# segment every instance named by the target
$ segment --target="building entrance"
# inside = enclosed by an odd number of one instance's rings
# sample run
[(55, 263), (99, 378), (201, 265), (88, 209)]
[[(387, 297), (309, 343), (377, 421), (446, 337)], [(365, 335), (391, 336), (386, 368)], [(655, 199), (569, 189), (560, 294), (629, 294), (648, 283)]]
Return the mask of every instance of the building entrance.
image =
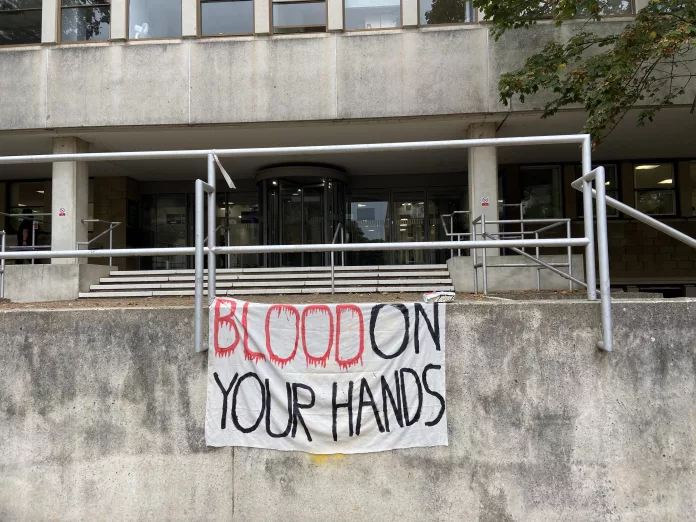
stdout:
[[(344, 173), (330, 168), (313, 166), (288, 166), (270, 168), (260, 172), (257, 177), (261, 207), (262, 237), (263, 244), (270, 245), (309, 244), (330, 243), (339, 224), (343, 225), (345, 218)], [(312, 253), (266, 254), (266, 266), (294, 266), (298, 267), (325, 266), (330, 262), (329, 254), (320, 252)]]

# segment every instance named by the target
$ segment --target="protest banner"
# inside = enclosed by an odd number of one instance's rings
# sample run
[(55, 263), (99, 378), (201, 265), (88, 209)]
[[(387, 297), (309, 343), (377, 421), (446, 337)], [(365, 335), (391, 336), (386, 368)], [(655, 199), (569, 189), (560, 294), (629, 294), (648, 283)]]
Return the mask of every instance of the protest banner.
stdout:
[(373, 452), (401, 448), (447, 445), (447, 429), (445, 387), (445, 305), (440, 303), (386, 304), (314, 304), (300, 305), (251, 303), (232, 299), (216, 299), (210, 309), (208, 383), (205, 434), (209, 446), (243, 446), (324, 454)]

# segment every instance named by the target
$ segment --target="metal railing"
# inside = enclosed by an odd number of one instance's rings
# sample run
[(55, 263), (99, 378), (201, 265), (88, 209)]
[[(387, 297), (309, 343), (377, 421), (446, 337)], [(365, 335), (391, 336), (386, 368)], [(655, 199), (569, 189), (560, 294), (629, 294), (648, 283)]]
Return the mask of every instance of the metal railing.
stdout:
[[(589, 300), (596, 300), (596, 277), (594, 265), (594, 236), (590, 186), (592, 178), (587, 178), (591, 173), (591, 147), (590, 136), (586, 134), (454, 140), (418, 142), (237, 149), (127, 152), (89, 153), (13, 156), (0, 157), (0, 164), (30, 164), (75, 161), (110, 161), (176, 159), (207, 159), (207, 183), (200, 179), (195, 182), (195, 247), (128, 249), (15, 252), (2, 252), (0, 259), (18, 259), (25, 256), (30, 259), (191, 255), (195, 256), (194, 346), (196, 351), (208, 349), (202, 342), (203, 320), (203, 255), (208, 254), (208, 301), (212, 304), (216, 294), (216, 255), (267, 253), (412, 250), (494, 248), (516, 248), (556, 246), (585, 246), (587, 292)], [(481, 240), (432, 242), (332, 244), (216, 247), (215, 234), (211, 234), (205, 247), (204, 236), (204, 194), (208, 196), (208, 230), (216, 230), (216, 163), (230, 188), (234, 188), (232, 181), (221, 165), (218, 157), (262, 157), (266, 160), (278, 157), (377, 152), (430, 151), (486, 147), (552, 145), (556, 144), (576, 144), (581, 146), (583, 171), (585, 237), (566, 239), (522, 239), (510, 240), (485, 238)], [(598, 199), (598, 228), (600, 260), (600, 274), (602, 289), (609, 283), (606, 237), (606, 213), (604, 207), (604, 185), (597, 185)], [(611, 322), (609, 293), (602, 291), (602, 318), (603, 342), (597, 343), (600, 348), (611, 351)]]
[[(541, 218), (537, 219), (501, 220), (486, 220), (485, 215), (481, 215), (472, 221), (473, 238), (492, 239), (512, 239), (516, 238), (525, 239), (525, 236), (533, 235), (535, 239), (539, 239), (539, 234), (558, 227), (565, 225), (567, 239), (571, 239), (571, 220), (567, 218), (557, 219), (551, 219)], [(567, 261), (562, 263), (548, 263), (540, 259), (540, 247), (535, 247), (535, 256), (530, 255), (524, 249), (510, 248), (515, 252), (532, 261), (534, 264), (524, 263), (506, 263), (491, 265), (487, 262), (487, 249), (483, 249), (481, 262), (478, 261), (477, 249), (472, 249), (474, 276), (474, 291), (478, 294), (478, 270), (482, 269), (483, 294), (488, 295), (487, 272), (489, 268), (520, 268), (529, 267), (536, 268), (537, 291), (541, 290), (541, 283), (540, 270), (548, 269), (569, 280), (569, 290), (573, 291), (573, 282), (584, 286), (583, 282), (572, 276), (572, 248), (567, 246)], [(510, 225), (515, 224), (520, 225), (520, 231), (499, 231), (492, 234), (486, 230), (486, 225)], [(530, 229), (529, 225), (546, 225), (536, 229)], [(564, 267), (568, 269), (567, 273), (557, 269)]]
[[(107, 223), (109, 226), (109, 228), (91, 239), (87, 241), (81, 242), (80, 241), (76, 242), (77, 248), (79, 250), (81, 246), (89, 246), (93, 242), (108, 233), (109, 235), (109, 249), (113, 249), (113, 235), (112, 233), (114, 229), (122, 224), (122, 222), (114, 222), (106, 220), (96, 219), (84, 219), (80, 221), (84, 224), (85, 223)], [(112, 257), (109, 257), (109, 266), (112, 266)]]
[[(331, 293), (334, 294), (335, 292), (335, 278), (334, 274), (335, 266), (335, 253), (333, 250), (330, 254), (331, 278)], [(341, 245), (344, 245), (345, 240), (345, 236), (343, 227), (341, 223), (339, 223), (332, 239), (332, 244), (335, 244), (340, 232)], [(345, 250), (341, 250), (342, 260), (342, 266), (345, 266)]]
[[(455, 211), (449, 214), (445, 214), (441, 215), (441, 223), (446, 237), (451, 238), (453, 240), (460, 241), (463, 237), (472, 238), (472, 233), (470, 229), (468, 232), (454, 232), (454, 220), (456, 215), (470, 216), (470, 211)], [(449, 230), (447, 227), (445, 218), (449, 218)], [(450, 257), (454, 257), (454, 251), (453, 248), (450, 252)], [(461, 256), (461, 249), (458, 249), (458, 256)]]
[[(5, 259), (3, 256), (0, 260), (0, 299), (4, 299), (4, 289), (5, 267)], [(6, 246), (6, 234), (3, 229), (0, 233), (0, 253), (4, 254)]]
[[(39, 223), (46, 222), (42, 219), (47, 216), (52, 216), (52, 213), (41, 213), (21, 214), (16, 214), (0, 212), (0, 216), (8, 217), (16, 219), (27, 220), (32, 221), (31, 234), (31, 245), (4, 246), (3, 251), (8, 250), (23, 251), (27, 252), (50, 249), (51, 245), (36, 245), (36, 231)], [(34, 265), (34, 259), (29, 256), (25, 256), (26, 259), (30, 259), (30, 263)], [(34, 219), (36, 218), (42, 218), (40, 219)], [(5, 233), (3, 230), (3, 236)]]

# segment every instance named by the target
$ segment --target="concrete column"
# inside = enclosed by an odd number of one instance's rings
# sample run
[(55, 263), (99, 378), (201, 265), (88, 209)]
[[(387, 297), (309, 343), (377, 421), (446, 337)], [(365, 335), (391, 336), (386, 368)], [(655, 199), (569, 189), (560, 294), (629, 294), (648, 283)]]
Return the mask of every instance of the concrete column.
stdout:
[(268, 34), (271, 32), (270, 27), (271, 20), (270, 7), (271, 0), (253, 0), (254, 18), (254, 34)]
[(124, 40), (128, 38), (128, 4), (127, 0), (111, 0), (110, 40)]
[[(498, 219), (498, 179), (497, 152), (495, 147), (480, 147), (468, 149), (468, 177), (469, 205), (472, 220), (483, 214), (490, 221)], [(474, 123), (469, 126), (468, 135), (469, 139), (477, 139), (494, 138), (496, 134), (496, 123)], [(487, 225), (486, 232), (496, 234), (500, 228), (496, 225)], [(499, 249), (488, 249), (488, 255), (499, 255)]]
[(343, 0), (327, 0), (327, 31), (342, 31), (344, 27), (343, 22)]
[[(88, 236), (88, 227), (80, 220), (89, 218), (88, 213), (88, 164), (84, 162), (76, 162), (53, 162), (52, 193), (52, 228), (51, 249), (56, 250), (72, 250), (77, 248), (77, 241), (86, 241)], [(53, 154), (81, 153), (88, 151), (88, 144), (77, 138), (53, 138)], [(79, 261), (75, 259), (53, 259), (51, 264), (74, 264)], [(79, 263), (85, 263), (87, 259), (80, 259)]]
[(199, 20), (198, 4), (198, 0), (180, 0), (182, 3), (182, 37), (198, 37), (198, 25), (199, 27), (198, 18)]
[(59, 0), (42, 0), (42, 20), (41, 43), (55, 43), (58, 41), (59, 11)]
[(418, 0), (402, 0), (402, 27), (414, 27), (418, 26), (419, 22), (418, 4)]

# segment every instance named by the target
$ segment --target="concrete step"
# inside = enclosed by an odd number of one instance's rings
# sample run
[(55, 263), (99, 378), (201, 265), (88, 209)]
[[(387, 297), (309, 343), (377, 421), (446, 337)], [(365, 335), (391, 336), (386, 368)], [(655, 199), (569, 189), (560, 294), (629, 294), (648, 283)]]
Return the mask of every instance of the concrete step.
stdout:
[[(428, 271), (433, 270), (447, 270), (447, 264), (433, 264), (431, 265), (416, 264), (412, 265), (375, 265), (353, 266), (336, 266), (334, 270), (338, 272), (345, 271), (354, 271), (358, 272), (375, 271), (405, 271), (424, 270)], [(331, 267), (282, 267), (280, 268), (253, 268), (221, 269), (215, 270), (218, 276), (225, 274), (235, 274), (280, 273), (303, 272), (311, 273), (320, 272), (329, 272)], [(110, 275), (116, 277), (153, 276), (194, 275), (194, 269), (176, 269), (174, 270), (147, 270), (125, 271), (112, 271)], [(207, 273), (206, 269), (203, 273)]]

